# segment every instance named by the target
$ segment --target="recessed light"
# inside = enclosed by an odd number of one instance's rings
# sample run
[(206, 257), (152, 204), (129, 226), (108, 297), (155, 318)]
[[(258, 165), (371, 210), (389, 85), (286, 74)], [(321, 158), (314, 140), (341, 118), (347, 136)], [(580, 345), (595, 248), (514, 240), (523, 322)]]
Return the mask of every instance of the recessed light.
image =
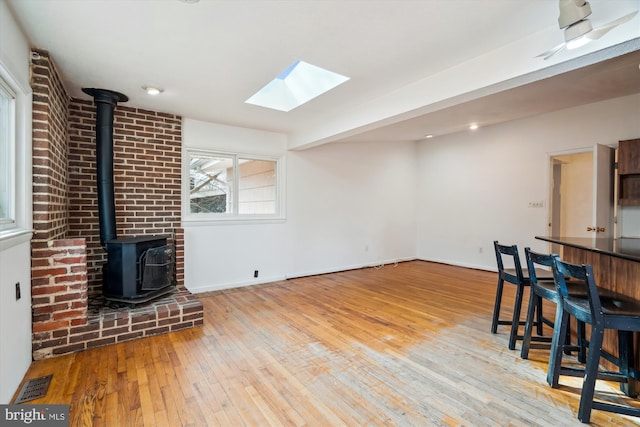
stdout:
[(471, 124), (469, 127), (470, 130), (476, 130), (478, 127), (478, 125), (474, 123), (475, 124)]
[(432, 134), (428, 134), (424, 136), (425, 139), (429, 139), (434, 137), (433, 136)]
[(142, 87), (147, 93), (148, 94), (154, 96), (159, 94), (163, 92), (163, 89), (157, 87), (149, 86), (144, 86)]

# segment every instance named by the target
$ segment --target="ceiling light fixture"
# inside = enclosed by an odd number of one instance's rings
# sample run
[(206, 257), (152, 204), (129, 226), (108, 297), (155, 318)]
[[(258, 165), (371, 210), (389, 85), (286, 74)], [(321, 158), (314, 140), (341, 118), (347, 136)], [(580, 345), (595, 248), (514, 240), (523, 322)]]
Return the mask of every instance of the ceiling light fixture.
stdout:
[(159, 94), (163, 92), (163, 89), (157, 87), (149, 86), (144, 86), (142, 87), (147, 93), (148, 94), (154, 96)]
[(428, 139), (429, 139), (433, 138), (433, 135), (432, 134), (428, 134), (423, 138)]
[(559, 0), (559, 6), (560, 14), (558, 18), (559, 29), (564, 29), (564, 42), (537, 56), (541, 57), (545, 60), (564, 49), (575, 49), (588, 43), (599, 39), (618, 26), (623, 24), (631, 20), (638, 14), (638, 10), (629, 13), (594, 29), (589, 19), (592, 12), (589, 2), (585, 0)]
[(566, 28), (564, 32), (564, 35), (567, 49), (575, 49), (585, 45), (592, 40), (587, 36), (593, 29), (590, 20), (582, 20)]
[(585, 0), (560, 0), (559, 5), (560, 14), (558, 20), (559, 28), (565, 28), (564, 32), (564, 36), (567, 49), (574, 49), (583, 46), (591, 40), (585, 36), (593, 30), (590, 20), (588, 18), (592, 12), (589, 2)]
[(478, 129), (478, 125), (474, 123), (475, 124), (471, 124), (469, 127), (470, 130), (474, 130)]

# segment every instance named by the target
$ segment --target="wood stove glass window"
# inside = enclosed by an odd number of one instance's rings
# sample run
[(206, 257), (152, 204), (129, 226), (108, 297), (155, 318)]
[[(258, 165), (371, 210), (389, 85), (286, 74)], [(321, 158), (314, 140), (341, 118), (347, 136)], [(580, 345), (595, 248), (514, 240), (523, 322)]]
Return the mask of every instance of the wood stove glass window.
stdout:
[(276, 216), (279, 212), (278, 189), (278, 160), (241, 155), (198, 152), (189, 151), (189, 175), (188, 202), (189, 210), (188, 215), (192, 217), (238, 219), (263, 217), (267, 218)]

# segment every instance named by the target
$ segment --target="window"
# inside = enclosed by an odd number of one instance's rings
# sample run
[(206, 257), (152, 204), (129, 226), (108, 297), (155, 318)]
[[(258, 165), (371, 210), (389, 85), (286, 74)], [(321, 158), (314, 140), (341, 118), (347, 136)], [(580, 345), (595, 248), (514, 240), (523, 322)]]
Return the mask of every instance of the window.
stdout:
[(15, 170), (14, 166), (15, 162), (15, 94), (9, 87), (4, 80), (0, 78), (0, 230), (4, 230), (15, 226), (16, 219), (15, 214)]
[(19, 80), (0, 60), (0, 251), (31, 239), (32, 213), (31, 189), (32, 185), (31, 150), (31, 90), (27, 80)]
[(189, 150), (188, 155), (188, 187), (186, 204), (187, 208), (187, 218), (196, 219), (259, 219), (280, 218), (282, 201), (280, 188), (281, 160), (247, 155), (193, 151)]
[(227, 156), (212, 156), (191, 154), (189, 164), (190, 164), (189, 175), (189, 213), (224, 213), (233, 212), (234, 199), (233, 182), (234, 158)]

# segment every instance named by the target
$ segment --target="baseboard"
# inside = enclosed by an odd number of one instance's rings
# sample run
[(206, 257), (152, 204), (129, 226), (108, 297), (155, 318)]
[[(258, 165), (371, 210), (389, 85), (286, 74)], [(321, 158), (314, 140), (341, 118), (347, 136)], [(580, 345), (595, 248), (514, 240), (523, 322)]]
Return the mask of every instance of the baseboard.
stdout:
[(201, 286), (196, 288), (190, 288), (185, 282), (185, 287), (194, 294), (230, 289), (262, 284), (275, 282), (279, 281), (286, 280), (286, 277), (282, 276), (272, 276), (263, 278), (234, 282), (230, 282), (219, 284), (205, 286)]
[(469, 263), (455, 261), (443, 259), (435, 258), (422, 258), (416, 258), (422, 261), (433, 262), (455, 266), (480, 270), (493, 272), (497, 272), (497, 268), (494, 266), (489, 267), (485, 265), (481, 265)]
[(329, 269), (311, 271), (295, 273), (286, 276), (287, 279), (291, 279), (311, 276), (325, 274), (337, 273), (337, 272), (353, 270), (364, 268), (378, 267), (383, 265), (387, 265), (394, 264), (398, 262), (403, 262), (415, 260), (417, 259), (414, 257), (409, 257), (405, 258), (396, 258), (375, 262), (369, 262), (367, 263)]
[(404, 258), (398, 258), (388, 259), (383, 261), (332, 268), (313, 270), (288, 274), (284, 276), (275, 276), (235, 282), (230, 282), (219, 284), (190, 288), (186, 282), (185, 287), (191, 292), (195, 294), (230, 289), (275, 282), (283, 280), (299, 278), (325, 274), (337, 273), (337, 272), (353, 270), (364, 268), (379, 267), (385, 265), (389, 265), (397, 263), (416, 260), (416, 257), (408, 257)]

